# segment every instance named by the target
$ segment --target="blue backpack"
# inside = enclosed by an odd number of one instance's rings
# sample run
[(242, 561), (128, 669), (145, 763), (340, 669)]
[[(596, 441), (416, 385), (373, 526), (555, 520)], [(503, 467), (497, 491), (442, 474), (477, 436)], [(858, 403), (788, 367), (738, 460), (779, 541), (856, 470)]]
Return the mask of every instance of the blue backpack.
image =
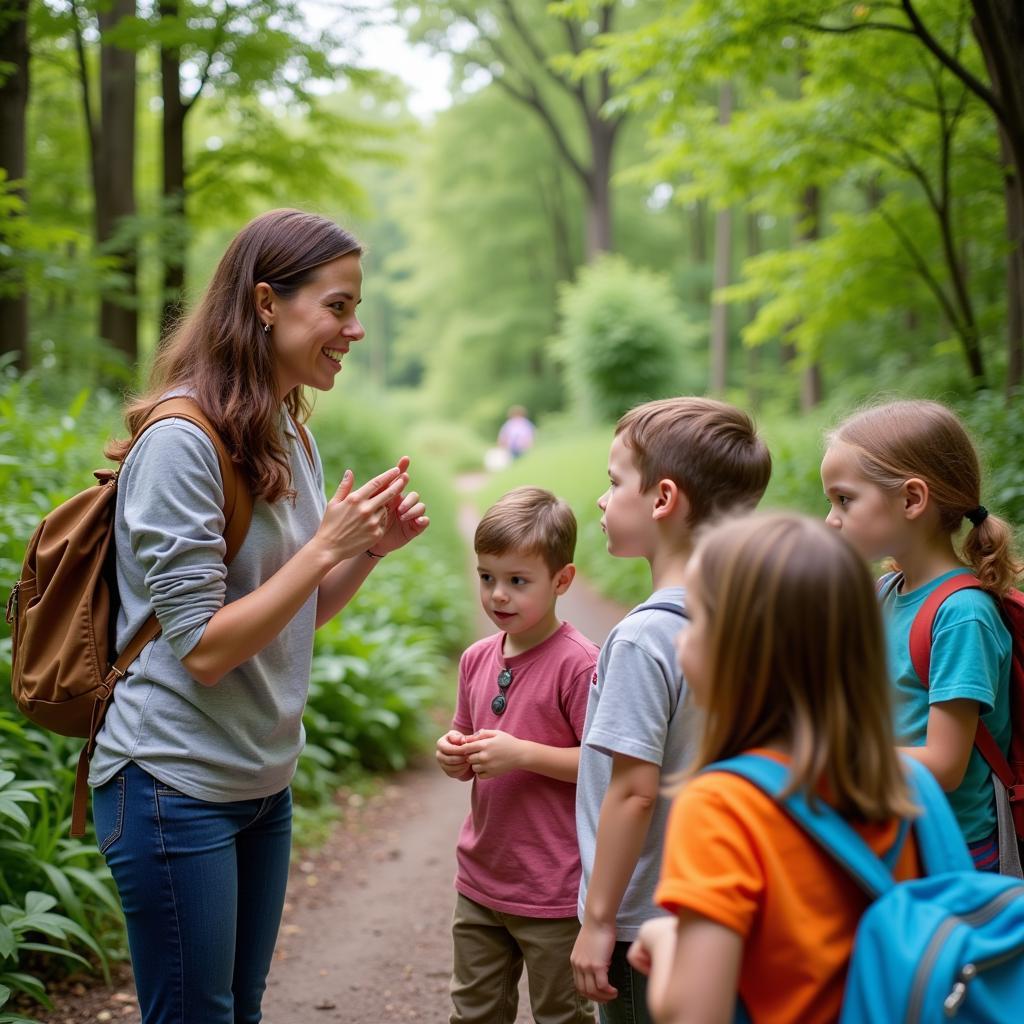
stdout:
[[(975, 871), (955, 818), (937, 782), (923, 765), (908, 758), (912, 796), (923, 813), (913, 823), (925, 877), (897, 883), (891, 875), (909, 828), (905, 821), (892, 848), (880, 859), (840, 815), (821, 803), (813, 811), (801, 793), (789, 796), (781, 804), (790, 816), (855, 879), (873, 901), (862, 917), (856, 933), (839, 1024), (927, 1024), (952, 1019), (969, 1024), (1013, 1024), (1024, 1020), (1024, 881)], [(756, 754), (746, 754), (708, 766), (707, 771), (725, 771), (741, 776), (775, 799), (786, 788), (788, 767)], [(736, 1024), (750, 1019), (742, 1005), (735, 1016)]]

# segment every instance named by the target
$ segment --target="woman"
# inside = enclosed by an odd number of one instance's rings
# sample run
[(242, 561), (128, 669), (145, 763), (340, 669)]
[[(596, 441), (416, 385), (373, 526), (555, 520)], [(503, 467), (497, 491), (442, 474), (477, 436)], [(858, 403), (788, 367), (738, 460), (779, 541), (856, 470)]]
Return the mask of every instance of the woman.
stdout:
[(351, 345), (365, 336), (356, 314), (362, 279), (359, 242), (327, 219), (293, 210), (277, 210), (255, 219), (232, 241), (198, 307), (167, 342), (155, 365), (150, 390), (125, 411), (132, 436), (167, 394), (190, 396), (213, 424), (244, 474), (254, 499), (251, 525), (237, 556), (225, 566), (223, 482), (214, 446), (205, 433), (184, 419), (165, 419), (149, 427), (136, 442), (115, 442), (107, 454), (122, 460), (115, 535), (117, 575), (122, 605), (116, 626), (119, 648), (154, 610), (163, 632), (138, 658), (117, 688), (98, 739), (90, 773), (97, 836), (121, 896), (144, 1024), (237, 1024), (257, 1021), (283, 905), (290, 853), (291, 807), (289, 785), (304, 739), (301, 718), (308, 687), (314, 629), (344, 608), (380, 558), (418, 536), (429, 523), (416, 492), (406, 494), (408, 458), (358, 488), (347, 470), (331, 500), (325, 503), (322, 467), (314, 444), (299, 434), (310, 409), (304, 389), (330, 390)]

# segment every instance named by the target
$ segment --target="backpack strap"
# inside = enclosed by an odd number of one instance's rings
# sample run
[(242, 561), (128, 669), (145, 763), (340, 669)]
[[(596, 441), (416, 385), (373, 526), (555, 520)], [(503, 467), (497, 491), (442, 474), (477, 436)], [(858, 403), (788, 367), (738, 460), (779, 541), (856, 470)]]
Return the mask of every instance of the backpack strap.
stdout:
[[(984, 590), (979, 580), (973, 575), (959, 574), (943, 582), (929, 595), (916, 615), (912, 624), (909, 638), (910, 656), (916, 674), (923, 687), (928, 690), (932, 639), (935, 619), (942, 604), (953, 594), (966, 589)], [(996, 775), (1007, 790), (1013, 790), (1015, 779), (1006, 756), (979, 715), (975, 745), (992, 772)]]
[(882, 575), (876, 582), (875, 586), (879, 601), (883, 602), (890, 596), (893, 591), (897, 589), (902, 582), (903, 578), (903, 574), (897, 571), (893, 571)]
[[(904, 820), (895, 841), (883, 858), (878, 857), (856, 831), (833, 808), (821, 803), (813, 810), (802, 793), (794, 793), (779, 802), (795, 822), (847, 871), (873, 900), (894, 886), (893, 871), (908, 830), (909, 820)], [(912, 821), (922, 865), (927, 876), (974, 869), (957, 821), (941, 788), (928, 770), (913, 758), (903, 757), (902, 761), (909, 778), (912, 796), (923, 813)], [(747, 753), (709, 766), (705, 771), (727, 771), (745, 778), (777, 801), (789, 782), (789, 768), (763, 755)]]
[(901, 759), (908, 775), (914, 801), (921, 810), (921, 814), (914, 819), (913, 826), (918, 842), (918, 852), (925, 874), (929, 876), (960, 871), (974, 871), (974, 866), (960, 827), (946, 795), (935, 778), (925, 766), (911, 757), (903, 755)]
[(636, 614), (643, 611), (652, 610), (657, 610), (669, 612), (674, 614), (685, 620), (690, 619), (684, 608), (680, 605), (664, 602), (654, 602), (641, 605), (631, 610), (628, 615)]
[[(226, 565), (232, 561), (243, 543), (251, 522), (253, 502), (251, 491), (240, 467), (234, 463), (227, 448), (215, 427), (193, 399), (181, 396), (163, 400), (155, 405), (133, 438), (130, 450), (149, 427), (164, 419), (177, 418), (186, 420), (202, 430), (214, 446), (220, 467), (224, 497), (225, 537), (226, 548), (224, 561)], [(88, 770), (98, 734), (115, 686), (145, 647), (160, 634), (161, 628), (155, 613), (150, 615), (112, 664), (103, 685), (94, 702), (89, 736), (78, 761), (72, 808), (71, 837), (84, 836), (88, 797)], [(309, 442), (304, 429), (298, 428), (310, 457)]]
[(779, 800), (789, 781), (789, 770), (787, 766), (762, 755), (747, 753), (710, 765), (705, 771), (726, 771), (744, 778), (777, 801), (796, 823), (846, 870), (873, 900), (895, 885), (891, 871), (849, 824), (836, 811), (821, 802), (814, 810), (800, 792)]

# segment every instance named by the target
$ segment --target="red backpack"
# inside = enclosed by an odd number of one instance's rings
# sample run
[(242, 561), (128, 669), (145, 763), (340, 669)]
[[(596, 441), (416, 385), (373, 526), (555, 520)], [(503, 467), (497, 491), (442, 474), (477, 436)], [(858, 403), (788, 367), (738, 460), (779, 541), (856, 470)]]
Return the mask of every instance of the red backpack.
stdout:
[[(1009, 704), (1010, 708), (1010, 740), (1008, 754), (1004, 754), (989, 730), (979, 718), (975, 746), (1007, 791), (1018, 841), (1024, 841), (1024, 592), (1013, 589), (996, 599), (1012, 640)], [(928, 596), (912, 623), (909, 641), (912, 664), (923, 686), (928, 689), (933, 625), (940, 606), (952, 594), (965, 589), (984, 589), (978, 579), (971, 575), (959, 574), (947, 580)]]

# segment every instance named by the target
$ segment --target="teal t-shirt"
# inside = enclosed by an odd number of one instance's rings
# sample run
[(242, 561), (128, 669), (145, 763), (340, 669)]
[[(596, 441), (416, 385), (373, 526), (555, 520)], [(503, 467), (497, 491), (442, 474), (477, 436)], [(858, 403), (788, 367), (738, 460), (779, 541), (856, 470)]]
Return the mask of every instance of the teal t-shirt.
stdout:
[[(925, 690), (912, 666), (908, 637), (915, 617), (927, 597), (944, 581), (967, 570), (953, 570), (909, 593), (891, 593), (884, 598), (889, 671), (895, 690), (895, 721), (897, 742), (908, 747), (925, 745), (929, 705), (955, 699), (978, 700), (982, 719), (1004, 751), (1008, 748), (1010, 736), (1009, 699), (1011, 639), (993, 596), (976, 589), (959, 591), (948, 598), (939, 609), (933, 626), (929, 690)], [(968, 843), (977, 842), (996, 830), (995, 802), (989, 767), (974, 748), (961, 786), (947, 795)]]

